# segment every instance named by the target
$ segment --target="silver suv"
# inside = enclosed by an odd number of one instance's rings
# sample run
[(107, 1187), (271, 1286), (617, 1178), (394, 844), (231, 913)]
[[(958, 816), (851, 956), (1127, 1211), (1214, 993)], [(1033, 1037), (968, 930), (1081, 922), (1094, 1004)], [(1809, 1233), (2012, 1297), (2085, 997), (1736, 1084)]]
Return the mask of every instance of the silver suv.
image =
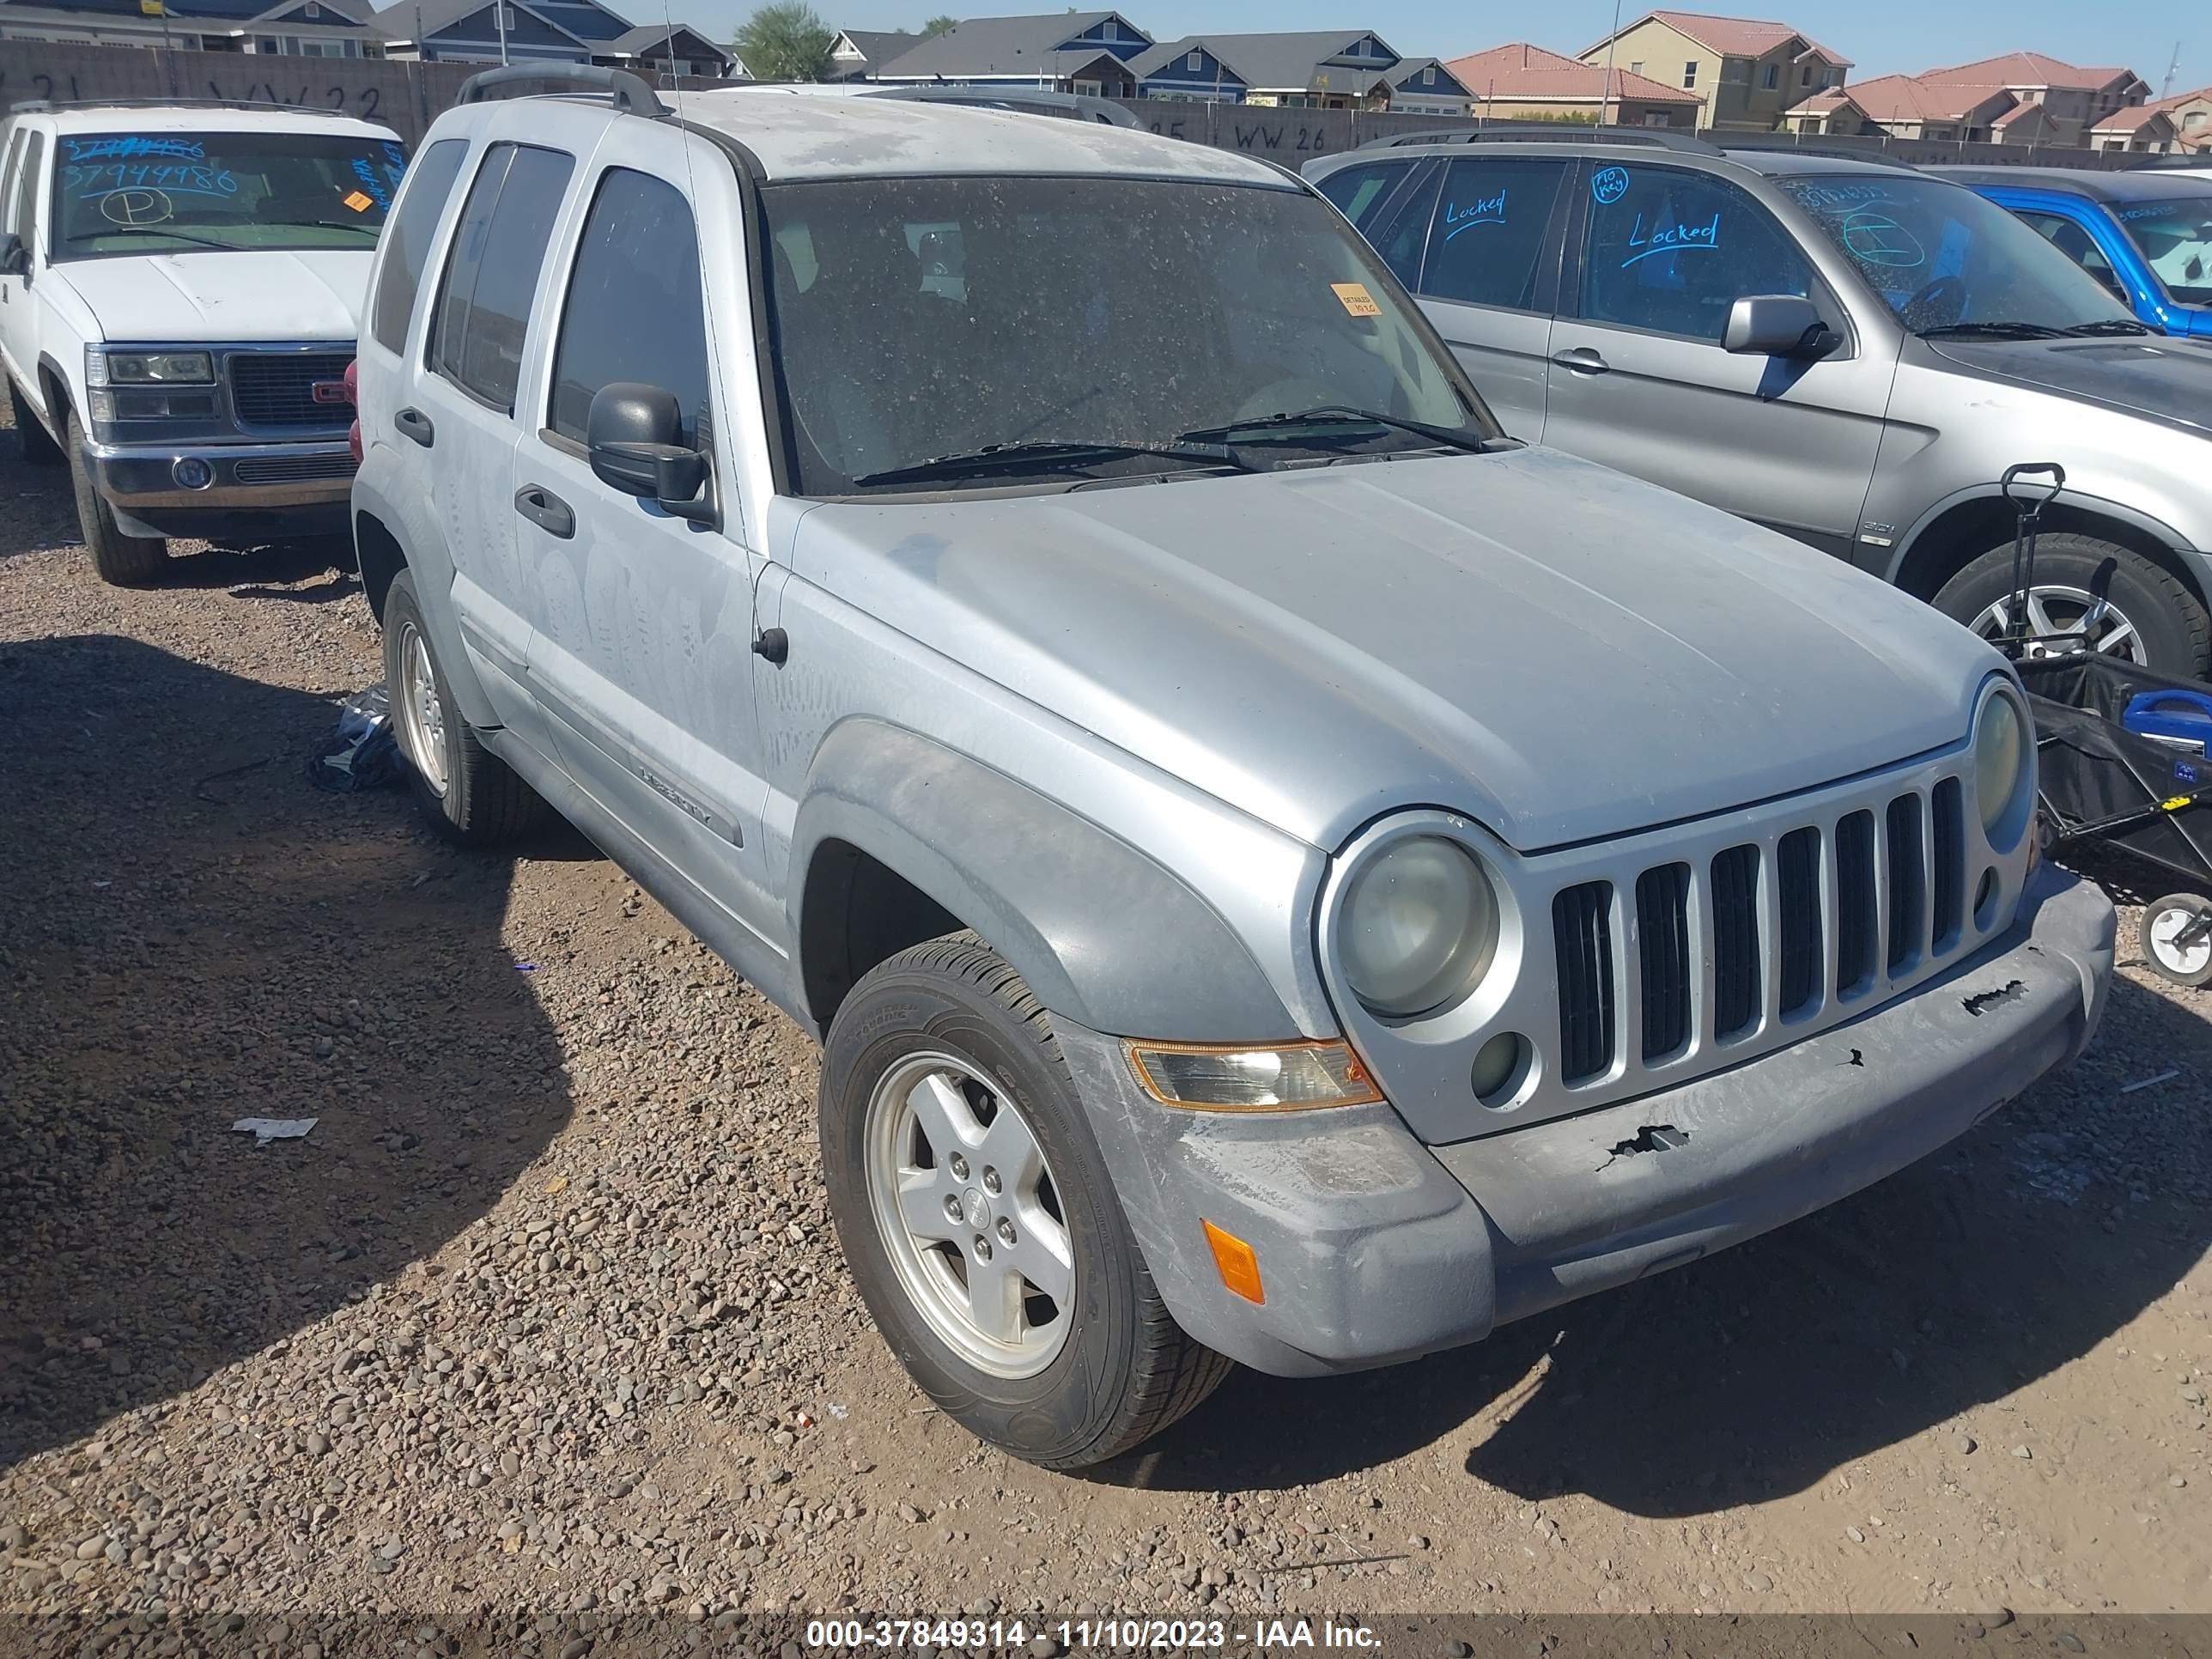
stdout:
[(2112, 958), (2111, 904), (2035, 857), (2033, 755), (2019, 686), (1995, 651), (1882, 583), (1707, 507), (1506, 437), (1389, 271), (1317, 195), (1271, 165), (1126, 130), (905, 100), (687, 93), (678, 114), (629, 76), (577, 71), (567, 94), (490, 98), (528, 82), (495, 70), (431, 128), (381, 244), (358, 373), (366, 452), (352, 505), (405, 750), (432, 822), (477, 845), (525, 830), (550, 802), (825, 1047), (817, 1109), (826, 1179), (848, 1262), (883, 1334), (925, 1390), (975, 1433), (1039, 1463), (1077, 1467), (1129, 1448), (1200, 1401), (1233, 1359), (1285, 1375), (1364, 1368), (1476, 1340), (1498, 1324), (1697, 1257), (1802, 1214), (1922, 1157), (2081, 1048), (2099, 1019)]
[(1777, 529), (1888, 579), (1989, 636), (2008, 619), (2013, 520), (1998, 488), (2004, 468), (2018, 461), (2063, 463), (2069, 489), (2047, 520), (2030, 606), (2034, 633), (2087, 630), (2098, 649), (2184, 677), (2212, 668), (2212, 348), (2157, 336), (2034, 231), (1972, 191), (1873, 155), (1842, 159), (1790, 150), (1720, 150), (1686, 135), (1629, 132), (1540, 141), (1512, 131), (1413, 136), (1307, 163), (1305, 173), (1381, 250), (1516, 436), (1597, 460)]

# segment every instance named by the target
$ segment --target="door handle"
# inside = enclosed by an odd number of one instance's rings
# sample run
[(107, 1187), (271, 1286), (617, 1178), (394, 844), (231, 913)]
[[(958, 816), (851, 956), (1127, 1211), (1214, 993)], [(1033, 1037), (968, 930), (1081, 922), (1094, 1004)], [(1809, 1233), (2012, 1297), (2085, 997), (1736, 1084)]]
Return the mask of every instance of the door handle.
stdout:
[(424, 447), (431, 447), (434, 441), (434, 427), (429, 417), (418, 410), (410, 407), (399, 410), (394, 416), (394, 425), (401, 434)]
[(1553, 355), (1551, 361), (1557, 365), (1581, 374), (1596, 374), (1607, 372), (1609, 367), (1601, 354), (1589, 347), (1577, 347)]
[(526, 484), (516, 492), (514, 501), (517, 510), (556, 538), (566, 539), (572, 538), (575, 528), (575, 514), (567, 503), (541, 486)]

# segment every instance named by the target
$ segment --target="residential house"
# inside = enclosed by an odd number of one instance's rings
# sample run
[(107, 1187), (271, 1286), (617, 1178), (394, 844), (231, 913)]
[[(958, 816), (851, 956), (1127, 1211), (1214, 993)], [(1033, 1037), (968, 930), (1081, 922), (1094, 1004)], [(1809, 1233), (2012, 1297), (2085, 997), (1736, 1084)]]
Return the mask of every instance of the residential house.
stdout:
[(2160, 100), (2153, 106), (2166, 115), (2175, 128), (2176, 137), (2172, 149), (2186, 153), (2212, 149), (2212, 85)]
[(2003, 90), (2020, 103), (2041, 106), (2051, 118), (2051, 126), (2040, 143), (2069, 148), (2086, 146), (2086, 132), (2106, 117), (2124, 108), (2147, 104), (2150, 88), (2142, 78), (2126, 68), (2080, 67), (2041, 53), (2021, 51), (1924, 72), (1914, 78), (1929, 88)]
[(1802, 136), (1860, 136), (1881, 131), (1851, 91), (1832, 89), (1818, 93), (1791, 107), (1783, 118), (1782, 130)]
[(923, 37), (910, 32), (848, 30), (841, 31), (831, 46), (832, 80), (861, 81), (920, 43)]
[(371, 58), (382, 56), (383, 40), (373, 26), (370, 0), (183, 0), (149, 11), (137, 0), (0, 0), (0, 40), (41, 40), (56, 43), (185, 49), (305, 57)]
[(1116, 12), (1073, 12), (964, 20), (949, 30), (922, 40), (873, 71), (869, 78), (887, 84), (932, 84), (1036, 87), (1108, 97), (1133, 97), (1137, 83), (1129, 62), (1152, 46), (1152, 38)]
[(1563, 123), (1687, 129), (1694, 126), (1704, 105), (1699, 96), (1616, 66), (1608, 82), (1606, 69), (1517, 41), (1452, 60), (1446, 67), (1468, 88), (1474, 100), (1473, 112), (1480, 119), (1556, 121)]
[(1788, 110), (1815, 94), (1843, 86), (1851, 61), (1781, 22), (1670, 10), (1650, 12), (1581, 53), (1583, 64), (1614, 66), (1698, 95), (1701, 106), (1696, 124), (1699, 128), (1774, 131)]
[(2091, 125), (2085, 135), (2088, 146), (2098, 152), (2160, 153), (2173, 148), (2179, 133), (2173, 122), (2163, 110), (2144, 106), (2128, 106), (2112, 112)]
[(591, 62), (602, 66), (631, 69), (655, 77), (668, 76), (730, 78), (738, 64), (732, 52), (689, 25), (658, 23), (638, 26), (605, 42), (592, 52)]
[(1153, 47), (1130, 61), (1141, 97), (1186, 98), (1291, 107), (1405, 108), (1407, 99), (1424, 106), (1419, 113), (1464, 113), (1467, 91), (1451, 85), (1449, 71), (1430, 58), (1407, 60), (1370, 31), (1192, 35)]
[(1405, 58), (1382, 73), (1369, 94), (1369, 107), (1395, 112), (1464, 118), (1469, 112), (1472, 91), (1452, 73), (1449, 65), (1432, 57)]
[(597, 0), (401, 0), (375, 14), (371, 24), (385, 36), (385, 55), (394, 58), (471, 63), (563, 62), (639, 69), (657, 72), (721, 76), (731, 73), (735, 63), (730, 54), (695, 27), (667, 24), (638, 26)]
[(1851, 97), (1869, 122), (1891, 137), (1911, 139), (1992, 142), (1996, 121), (2018, 106), (2019, 100), (2001, 87), (1931, 86), (1917, 77), (1893, 74), (1856, 83), (1850, 89)]

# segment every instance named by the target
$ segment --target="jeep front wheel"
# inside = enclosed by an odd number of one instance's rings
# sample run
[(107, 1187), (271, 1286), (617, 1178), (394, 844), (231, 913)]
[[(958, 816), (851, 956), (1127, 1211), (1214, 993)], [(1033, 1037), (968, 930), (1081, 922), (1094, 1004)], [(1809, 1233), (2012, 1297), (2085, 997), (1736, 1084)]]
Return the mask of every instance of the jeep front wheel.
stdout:
[[(2166, 569), (2130, 549), (2080, 533), (2044, 534), (2039, 542), (2023, 620), (2031, 635), (2085, 634), (2087, 648), (2162, 672), (2191, 678), (2204, 672), (2212, 640), (2212, 622), (2185, 586)], [(1947, 582), (1934, 599), (1936, 607), (1987, 639), (1998, 637), (2013, 618), (2013, 548), (2010, 542), (1980, 555)], [(2031, 656), (2083, 648), (2071, 643), (2029, 647)]]
[(166, 562), (167, 550), (166, 539), (128, 535), (119, 529), (110, 504), (100, 495), (94, 481), (82, 426), (74, 410), (67, 416), (65, 432), (68, 464), (82, 540), (100, 579), (111, 585), (133, 586), (152, 582)]
[(937, 1405), (981, 1438), (1033, 1463), (1061, 1469), (1092, 1465), (1135, 1446), (1200, 1404), (1227, 1373), (1231, 1363), (1184, 1334), (1161, 1300), (1133, 1237), (1045, 1012), (1012, 968), (980, 942), (958, 935), (910, 948), (870, 971), (845, 1000), (831, 1024), (823, 1063), (818, 1116), (831, 1206), (847, 1259), (875, 1322), (915, 1381)]

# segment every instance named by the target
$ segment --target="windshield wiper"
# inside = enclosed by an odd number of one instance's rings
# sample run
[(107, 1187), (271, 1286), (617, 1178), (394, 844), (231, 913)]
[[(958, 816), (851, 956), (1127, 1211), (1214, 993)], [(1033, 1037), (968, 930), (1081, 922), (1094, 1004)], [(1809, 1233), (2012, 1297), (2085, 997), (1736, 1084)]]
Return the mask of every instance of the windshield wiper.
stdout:
[(117, 225), (102, 230), (75, 234), (64, 238), (64, 244), (69, 246), (120, 235), (147, 235), (165, 236), (197, 246), (221, 251), (240, 251), (238, 245), (218, 241), (157, 226), (136, 226)]
[(356, 232), (374, 238), (379, 233), (379, 227), (356, 222), (313, 220), (309, 221), (276, 221), (259, 222), (277, 228), (325, 228)]
[(1996, 320), (1962, 322), (1917, 330), (1919, 338), (2050, 339), (2064, 337), (2067, 331), (2032, 322)]
[(1141, 456), (1156, 457), (1249, 473), (1261, 470), (1224, 446), (1203, 446), (1190, 442), (1152, 443), (1105, 441), (1037, 441), (988, 445), (971, 451), (956, 453), (860, 477), (853, 481), (860, 487), (915, 483), (1009, 472), (1078, 470), (1102, 462)]
[(1237, 442), (1233, 434), (1255, 431), (1273, 434), (1292, 428), (1316, 426), (1379, 426), (1412, 434), (1438, 443), (1472, 453), (1484, 453), (1487, 440), (1468, 432), (1346, 405), (1324, 405), (1300, 411), (1279, 413), (1230, 422), (1218, 426), (1197, 428), (1178, 434), (1185, 441)]
[(2063, 332), (2069, 336), (2087, 337), (2146, 335), (2153, 331), (2145, 325), (2134, 320), (2115, 319), (2076, 325), (2065, 329)]

